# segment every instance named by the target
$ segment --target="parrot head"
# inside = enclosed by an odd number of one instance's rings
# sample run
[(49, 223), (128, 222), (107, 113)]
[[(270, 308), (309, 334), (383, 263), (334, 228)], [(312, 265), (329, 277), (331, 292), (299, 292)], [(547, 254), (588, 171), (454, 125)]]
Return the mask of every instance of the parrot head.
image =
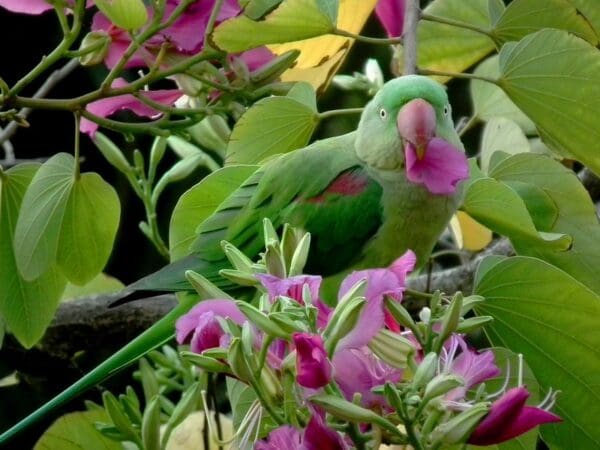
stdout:
[(427, 77), (416, 75), (410, 75), (388, 81), (364, 109), (357, 131), (356, 148), (357, 156), (376, 172), (391, 174), (401, 172), (405, 173), (408, 181), (418, 184), (423, 184), (431, 193), (441, 195), (453, 193), (458, 182), (468, 177), (468, 166), (462, 145), (453, 125), (450, 106), (446, 92), (442, 85)]

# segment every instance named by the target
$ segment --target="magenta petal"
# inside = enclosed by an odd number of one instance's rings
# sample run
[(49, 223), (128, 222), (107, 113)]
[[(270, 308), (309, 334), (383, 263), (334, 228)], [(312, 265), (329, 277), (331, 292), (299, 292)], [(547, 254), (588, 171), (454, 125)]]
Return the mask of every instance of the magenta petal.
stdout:
[(250, 71), (256, 70), (273, 59), (275, 55), (265, 47), (261, 46), (244, 52), (239, 55), (239, 58), (241, 58), (247, 66)]
[(497, 400), (491, 405), (490, 411), (486, 417), (481, 421), (469, 438), (468, 442), (477, 445), (490, 445), (502, 442), (517, 436), (541, 424), (561, 421), (561, 418), (552, 413), (539, 408), (526, 406), (525, 403), (530, 394), (525, 387), (521, 386), (507, 391)]
[(296, 367), (297, 373), (296, 378), (298, 383), (302, 386), (314, 389), (318, 389), (328, 384), (331, 378), (331, 364), (326, 353), (321, 336), (304, 333), (294, 333), (292, 337), (296, 348)]
[[(151, 107), (141, 102), (130, 94), (125, 94), (94, 101), (87, 105), (86, 110), (95, 115), (101, 117), (107, 117), (118, 111), (127, 109), (133, 111), (136, 115), (152, 118), (159, 117), (162, 113)], [(179, 98), (183, 95), (182, 91), (175, 89), (171, 90), (160, 90), (144, 92), (140, 94), (155, 102), (165, 105), (171, 105)], [(98, 128), (97, 124), (83, 117), (80, 124), (80, 131), (93, 137)], [(127, 84), (123, 79), (116, 79), (112, 87), (121, 87)]]
[(411, 143), (406, 144), (405, 151), (407, 177), (412, 183), (424, 184), (427, 189), (433, 194), (442, 195), (446, 195), (454, 193), (458, 182), (468, 178), (468, 162), (465, 154), (447, 142), (439, 138), (432, 138), (429, 143), (422, 159), (418, 158), (414, 147)]
[(302, 446), (302, 436), (299, 430), (289, 425), (285, 425), (277, 428), (270, 432), (266, 440), (262, 440), (255, 443), (254, 450), (301, 450)]
[(272, 302), (279, 296), (285, 296), (294, 299), (300, 304), (304, 304), (302, 294), (304, 285), (308, 285), (313, 302), (318, 299), (320, 286), (322, 279), (320, 276), (305, 275), (300, 275), (282, 279), (269, 274), (257, 274), (256, 276), (267, 291)]
[(388, 37), (398, 37), (402, 35), (404, 22), (405, 6), (405, 0), (379, 0), (375, 10), (377, 16), (387, 33)]
[(179, 318), (176, 323), (176, 334), (177, 342), (181, 344), (187, 341), (191, 333), (195, 331), (200, 320), (207, 312), (219, 317), (228, 318), (241, 325), (246, 321), (246, 317), (240, 311), (234, 301), (226, 299), (214, 299), (210, 300), (205, 300), (201, 302), (184, 315)]
[(304, 433), (303, 445), (302, 450), (344, 450), (348, 448), (345, 443), (340, 434), (327, 426), (324, 419), (320, 414), (317, 413), (312, 415)]

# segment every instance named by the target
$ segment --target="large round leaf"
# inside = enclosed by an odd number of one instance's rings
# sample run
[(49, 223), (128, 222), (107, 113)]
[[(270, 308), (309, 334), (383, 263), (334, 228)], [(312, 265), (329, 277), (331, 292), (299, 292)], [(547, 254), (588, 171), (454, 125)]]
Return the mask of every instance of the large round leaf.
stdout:
[(507, 7), (494, 26), (493, 34), (499, 43), (518, 40), (527, 35), (545, 28), (562, 29), (576, 34), (595, 45), (598, 41), (596, 34), (585, 16), (568, 0), (514, 0)]
[(189, 254), (189, 247), (195, 238), (198, 225), (213, 213), (220, 204), (254, 172), (259, 167), (252, 165), (244, 166), (229, 166), (213, 172), (183, 194), (178, 201), (174, 209), (171, 219), (169, 231), (169, 240), (171, 261), (178, 260)]
[(334, 30), (336, 22), (331, 18), (331, 13), (321, 6), (319, 0), (284, 0), (276, 9), (262, 20), (255, 21), (244, 15), (227, 20), (217, 27), (213, 35), (213, 39), (217, 46), (229, 52), (239, 52), (267, 44), (283, 43), (305, 39), (326, 34)]
[(486, 123), (482, 134), (480, 154), (481, 169), (488, 174), (492, 157), (495, 152), (500, 151), (510, 154), (526, 153), (531, 150), (529, 142), (522, 130), (516, 123), (508, 119), (501, 117), (495, 117)]
[(0, 315), (17, 340), (26, 348), (32, 347), (41, 337), (52, 319), (67, 281), (55, 266), (51, 267), (33, 282), (24, 280), (17, 269), (13, 247), (13, 238), (18, 215), (25, 192), (36, 172), (39, 168), (39, 164), (22, 164), (7, 170), (0, 182), (0, 260), (1, 264), (0, 277)]
[(558, 152), (566, 156), (573, 155), (597, 173), (600, 173), (600, 115), (597, 110), (600, 103), (600, 53), (597, 48), (577, 37), (561, 30), (544, 30), (528, 36), (518, 42), (504, 45), (500, 53), (500, 78), (498, 83), (515, 103), (534, 121), (546, 143)]
[(600, 316), (600, 297), (561, 270), (538, 259), (526, 257), (513, 257), (497, 263), (482, 276), (476, 287), (476, 293), (485, 297), (486, 301), (476, 307), (478, 313), (494, 316), (494, 321), (485, 329), (493, 344), (504, 346), (524, 355), (525, 359), (534, 372), (542, 389), (561, 390), (554, 410), (563, 418), (563, 423), (542, 427), (542, 434), (546, 440), (564, 449), (591, 449), (600, 447), (600, 429), (597, 425), (597, 419), (600, 415), (600, 328), (597, 321)]
[(258, 101), (242, 116), (233, 129), (227, 149), (226, 158), (227, 164), (256, 164), (275, 154), (284, 153), (305, 146), (313, 132), (318, 122), (317, 112), (305, 102), (289, 97), (271, 97)]
[(120, 208), (118, 197), (114, 189), (96, 174), (75, 175), (75, 162), (71, 154), (59, 153), (51, 158), (38, 170), (25, 194), (17, 222), (14, 239), (16, 261), (20, 272), (26, 280), (35, 280), (57, 262), (67, 279), (77, 284), (84, 284), (96, 276), (106, 264), (111, 251), (119, 220)]

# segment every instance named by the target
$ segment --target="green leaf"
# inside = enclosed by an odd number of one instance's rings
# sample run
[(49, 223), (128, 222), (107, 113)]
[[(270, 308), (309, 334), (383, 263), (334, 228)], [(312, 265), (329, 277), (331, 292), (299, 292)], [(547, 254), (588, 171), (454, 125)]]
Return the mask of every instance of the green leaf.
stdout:
[(480, 152), (481, 164), (481, 169), (487, 173), (490, 167), (490, 161), (494, 152), (501, 151), (510, 154), (525, 153), (530, 151), (529, 141), (519, 126), (511, 120), (500, 117), (496, 117), (487, 122), (484, 128), (481, 141), (481, 148)]
[[(540, 228), (541, 231), (569, 234), (573, 239), (572, 248), (568, 251), (553, 251), (549, 248), (544, 250), (519, 243), (515, 247), (518, 253), (541, 258), (560, 268), (596, 292), (600, 293), (600, 280), (597, 269), (600, 265), (600, 226), (597, 219), (595, 207), (587, 192), (573, 172), (548, 156), (533, 154), (520, 154), (503, 161), (494, 168), (490, 175), (498, 180), (515, 187), (515, 183), (528, 184), (542, 190), (550, 199), (558, 214), (548, 228)], [(517, 187), (518, 192), (530, 211), (548, 207), (548, 202), (541, 202), (539, 196), (526, 195)], [(548, 213), (533, 212), (531, 216), (548, 219)]]
[(82, 285), (94, 278), (102, 269), (108, 260), (119, 222), (120, 208), (118, 197), (114, 189), (97, 174), (87, 172), (78, 178), (74, 176), (74, 159), (70, 154), (60, 153), (51, 158), (38, 170), (24, 196), (23, 203), (17, 222), (14, 239), (16, 261), (20, 272), (26, 280), (33, 280), (39, 277), (57, 262), (66, 277), (75, 284)]
[(219, 48), (229, 52), (240, 52), (267, 44), (283, 43), (306, 39), (330, 33), (334, 30), (335, 24), (329, 13), (322, 10), (319, 0), (284, 0), (276, 9), (260, 21), (253, 21), (245, 15), (241, 15), (223, 22), (216, 28), (212, 36), (215, 43)]
[(233, 429), (237, 430), (248, 412), (253, 403), (258, 401), (256, 394), (251, 388), (242, 382), (227, 376), (226, 381), (227, 392), (231, 407), (233, 418)]
[(313, 112), (317, 113), (316, 93), (312, 85), (306, 82), (297, 82), (287, 93), (286, 97), (293, 99), (305, 105), (310, 108)]
[(179, 199), (174, 209), (171, 219), (169, 230), (169, 237), (171, 261), (175, 261), (189, 254), (189, 247), (196, 237), (196, 229), (203, 221), (215, 211), (218, 206), (256, 170), (258, 166), (245, 165), (247, 166), (229, 166), (210, 174), (183, 194)]
[(120, 442), (115, 441), (104, 436), (95, 428), (94, 422), (109, 422), (107, 414), (103, 411), (94, 410), (81, 412), (70, 413), (63, 416), (58, 419), (48, 428), (35, 445), (34, 450), (119, 450), (123, 448)]
[(544, 141), (556, 151), (566, 156), (573, 155), (597, 173), (600, 173), (600, 152), (595, 151), (600, 140), (600, 116), (597, 112), (597, 106), (600, 102), (600, 52), (593, 46), (587, 42), (562, 30), (543, 30), (526, 37), (516, 44), (504, 45), (500, 53), (500, 77), (499, 84), (513, 101), (534, 121)]
[[(495, 49), (494, 43), (490, 37), (476, 31), (438, 23), (421, 20), (418, 27), (417, 39), (418, 45), (418, 64), (420, 68), (453, 72), (462, 72)], [(424, 13), (464, 23), (486, 30), (491, 29), (487, 0), (435, 0), (426, 7)], [(400, 66), (403, 59), (400, 55), (398, 59)], [(439, 77), (445, 81), (449, 77)]]
[(124, 288), (124, 284), (119, 280), (104, 273), (100, 273), (94, 278), (83, 286), (79, 286), (71, 283), (68, 283), (62, 295), (62, 301), (67, 300), (101, 294), (108, 294), (117, 292)]
[(304, 103), (287, 97), (273, 97), (263, 99), (256, 103), (242, 116), (233, 129), (227, 150), (226, 157), (227, 164), (257, 164), (271, 156), (300, 148), (306, 145), (318, 122), (318, 117), (315, 111)]
[(247, 4), (244, 8), (244, 14), (250, 18), (250, 19), (257, 20), (259, 19), (281, 2), (283, 0), (249, 0)]
[(113, 24), (120, 28), (127, 30), (136, 30), (142, 27), (148, 21), (148, 15), (146, 7), (142, 0), (120, 0), (116, 1), (110, 0), (99, 0), (94, 3)]
[(29, 282), (23, 279), (17, 269), (13, 247), (13, 238), (18, 214), (21, 207), (23, 197), (40, 164), (21, 164), (6, 171), (0, 181), (0, 259), (2, 267), (0, 271), (0, 315), (17, 340), (26, 348), (32, 347), (42, 336), (45, 330), (51, 321), (60, 299), (66, 283), (66, 279), (55, 267), (51, 268), (34, 281)]
[(575, 34), (595, 45), (598, 43), (596, 34), (586, 19), (572, 4), (570, 0), (514, 0), (508, 6), (495, 25), (493, 33), (500, 45), (508, 41), (516, 41), (530, 34), (545, 28), (561, 29)]
[[(473, 102), (474, 113), (481, 121), (488, 121), (496, 117), (502, 117), (516, 122), (523, 130), (527, 134), (533, 134), (536, 132), (534, 123), (517, 107), (499, 87), (492, 83), (475, 79), (470, 82), (471, 97)], [(498, 54), (488, 58), (478, 65), (473, 74), (480, 76), (494, 79), (499, 76), (499, 63)]]
[(596, 36), (600, 41), (600, 10), (598, 6), (597, 0), (569, 0), (569, 2), (575, 6), (580, 14), (586, 19), (595, 32)]
[(106, 264), (110, 255), (119, 223), (120, 213), (120, 203), (116, 191), (96, 173), (84, 173), (72, 184), (69, 199), (65, 209), (60, 232), (60, 237), (56, 256), (57, 262), (68, 279), (75, 284), (84, 285), (100, 273)]
[(538, 259), (527, 257), (513, 257), (500, 262), (487, 271), (476, 287), (476, 293), (485, 297), (486, 301), (476, 306), (477, 313), (493, 316), (495, 320), (485, 329), (493, 344), (505, 346), (523, 355), (539, 381), (542, 390), (546, 391), (550, 388), (561, 391), (554, 411), (564, 419), (561, 424), (542, 426), (542, 434), (545, 440), (563, 449), (591, 449), (600, 447), (600, 429), (597, 425), (597, 418), (600, 414), (600, 385), (598, 377), (600, 370), (600, 328), (597, 321), (600, 316), (600, 298), (582, 284), (559, 269)]
[(539, 233), (535, 226), (524, 202), (515, 191), (505, 184), (490, 178), (484, 178), (473, 182), (467, 190), (463, 206), (464, 210), (476, 220), (489, 228), (514, 240), (525, 241), (532, 247), (541, 248), (549, 247), (553, 249), (564, 250), (570, 246), (571, 238), (567, 235), (555, 233)]
[(488, 0), (488, 12), (490, 19), (490, 23), (494, 25), (498, 20), (501, 16), (506, 8), (502, 0)]

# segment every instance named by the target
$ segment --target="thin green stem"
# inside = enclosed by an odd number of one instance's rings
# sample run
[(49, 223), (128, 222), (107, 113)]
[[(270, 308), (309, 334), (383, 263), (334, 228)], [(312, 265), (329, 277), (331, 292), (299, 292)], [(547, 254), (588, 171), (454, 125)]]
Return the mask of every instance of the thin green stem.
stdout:
[(353, 442), (355, 446), (356, 450), (366, 450), (365, 442), (361, 435), (361, 433), (356, 423), (348, 423), (346, 430), (347, 434)]
[(340, 109), (325, 111), (318, 114), (318, 119), (321, 120), (336, 116), (345, 115), (361, 114), (365, 108), (347, 108), (345, 109)]
[(477, 123), (479, 119), (478, 118), (474, 113), (472, 116), (470, 116), (466, 123), (462, 126), (458, 132), (460, 138), (461, 137), (462, 138), (464, 134), (468, 131)]
[(214, 26), (218, 17), (218, 15), (222, 7), (223, 0), (216, 0), (215, 2), (205, 30), (204, 40), (205, 44), (210, 43), (210, 36), (214, 30)]
[(421, 19), (424, 20), (457, 27), (470, 30), (487, 36), (492, 39), (495, 39), (491, 31), (468, 23), (426, 13), (422, 12), (421, 15)]
[(407, 288), (406, 288), (404, 292), (414, 297), (424, 298), (428, 299), (433, 297), (435, 295), (428, 293)]
[(12, 97), (17, 95), (24, 88), (37, 78), (44, 72), (55, 64), (60, 59), (64, 56), (64, 54), (76, 40), (81, 30), (84, 7), (84, 0), (77, 0), (73, 13), (73, 24), (69, 32), (65, 34), (58, 46), (48, 55), (43, 58), (31, 71), (18, 81), (8, 92), (7, 97)]
[(76, 112), (75, 111), (74, 116), (75, 125), (74, 128), (75, 133), (74, 134), (74, 176), (75, 180), (80, 180), (80, 113)]
[(436, 70), (425, 69), (419, 68), (418, 73), (422, 75), (427, 75), (446, 76), (448, 77), (484, 81), (496, 85), (498, 84), (498, 80), (488, 77), (477, 75), (471, 73), (453, 72), (440, 71)]
[(402, 43), (402, 37), (392, 38), (374, 38), (360, 35), (336, 28), (330, 34), (350, 38), (360, 42), (371, 44), (382, 45), (396, 45)]

